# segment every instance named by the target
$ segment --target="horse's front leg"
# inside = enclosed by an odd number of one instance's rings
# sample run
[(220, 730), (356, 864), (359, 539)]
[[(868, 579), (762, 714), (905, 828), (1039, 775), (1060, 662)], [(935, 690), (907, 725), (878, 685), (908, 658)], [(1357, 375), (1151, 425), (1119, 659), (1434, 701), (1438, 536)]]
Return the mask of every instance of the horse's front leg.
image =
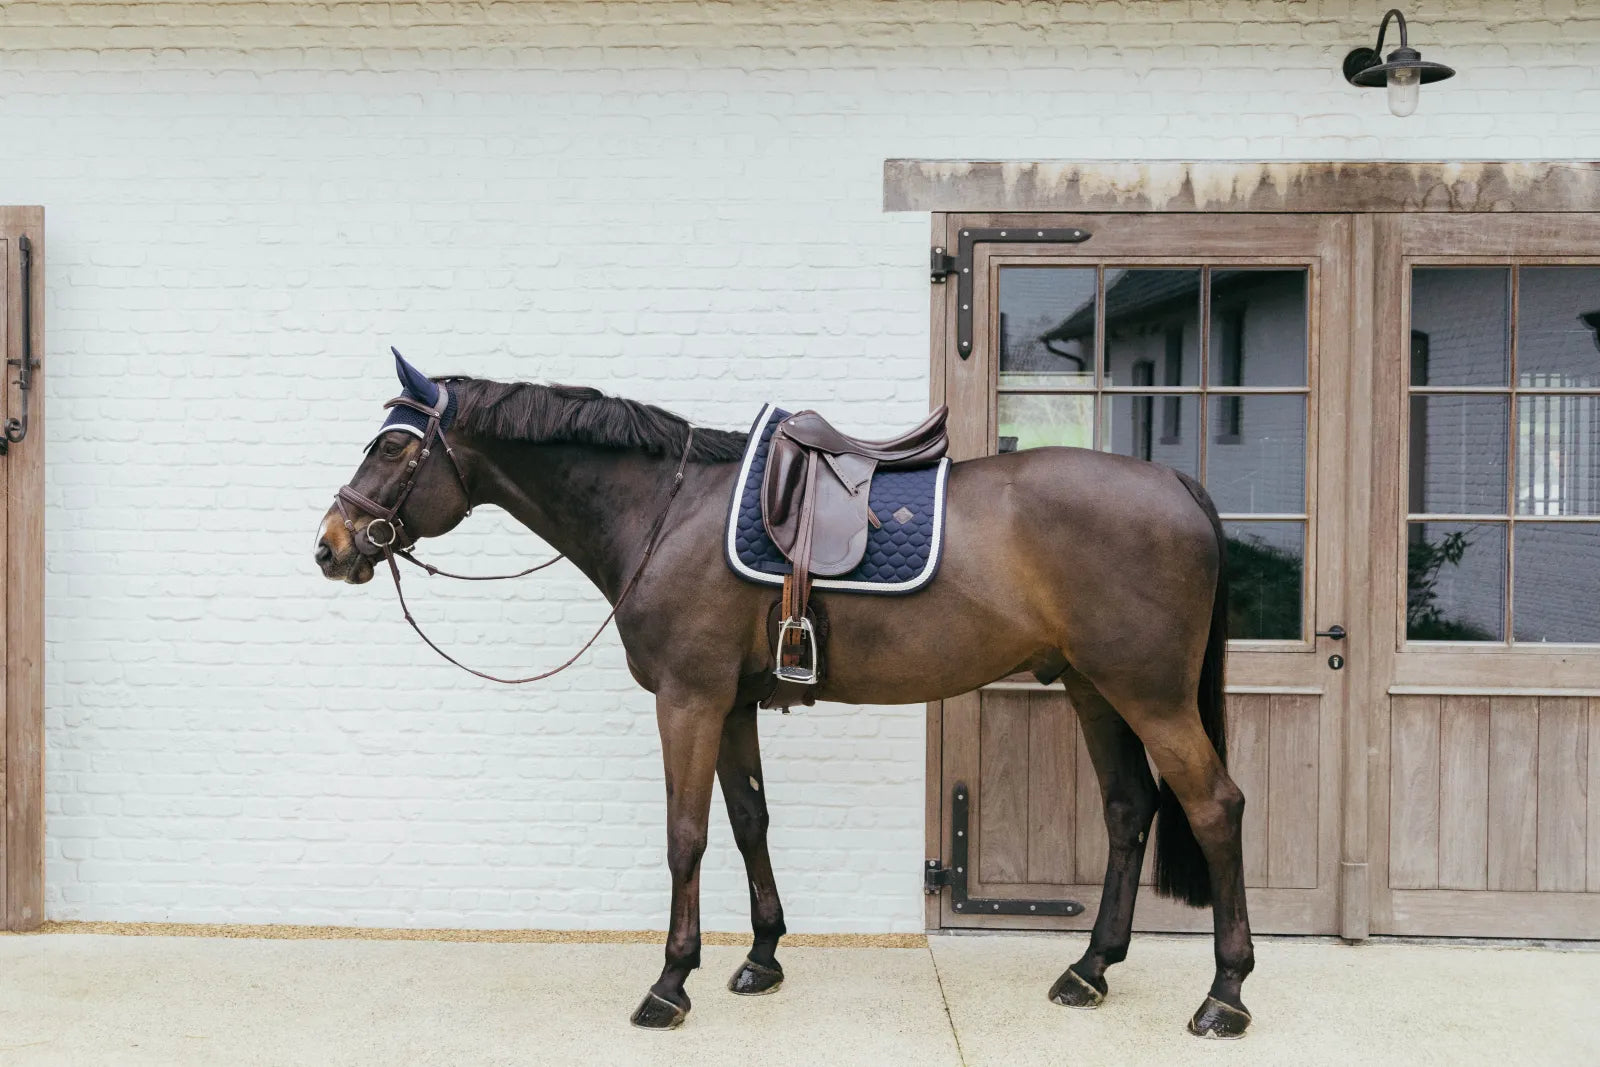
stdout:
[(753, 942), (749, 955), (729, 981), (729, 989), (740, 995), (758, 995), (776, 991), (783, 981), (783, 970), (774, 956), (779, 939), (786, 931), (767, 846), (769, 820), (760, 757), (756, 705), (737, 707), (724, 722), (717, 771), (735, 841), (744, 858), (750, 895)]
[(691, 1005), (683, 986), (690, 972), (700, 965), (699, 873), (706, 843), (710, 799), (727, 701), (662, 695), (657, 698), (657, 717), (663, 752), (667, 801), (668, 864), (672, 880), (672, 899), (664, 969), (631, 1018), (634, 1025), (651, 1029), (670, 1029), (682, 1023)]

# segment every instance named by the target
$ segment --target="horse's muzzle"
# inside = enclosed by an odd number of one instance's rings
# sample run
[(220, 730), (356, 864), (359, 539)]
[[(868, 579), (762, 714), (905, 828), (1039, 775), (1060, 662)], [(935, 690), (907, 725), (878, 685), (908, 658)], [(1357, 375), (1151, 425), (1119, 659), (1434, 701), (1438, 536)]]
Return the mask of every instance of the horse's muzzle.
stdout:
[(355, 584), (361, 584), (371, 579), (374, 573), (373, 560), (358, 550), (355, 536), (348, 531), (336, 516), (325, 519), (314, 550), (314, 559), (325, 578)]

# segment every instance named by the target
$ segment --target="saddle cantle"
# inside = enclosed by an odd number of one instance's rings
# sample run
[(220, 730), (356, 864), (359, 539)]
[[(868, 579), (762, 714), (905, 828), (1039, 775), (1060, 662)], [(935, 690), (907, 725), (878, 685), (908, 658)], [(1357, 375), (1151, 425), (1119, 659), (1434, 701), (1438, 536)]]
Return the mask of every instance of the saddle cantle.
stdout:
[(947, 452), (946, 407), (941, 406), (918, 426), (893, 440), (865, 440), (845, 436), (814, 411), (805, 411), (782, 420), (772, 432), (761, 489), (762, 521), (774, 545), (791, 564), (791, 573), (785, 577), (775, 673), (780, 682), (803, 686), (815, 684), (821, 671), (814, 629), (806, 613), (812, 577), (831, 577), (851, 572), (862, 562), (870, 527), (882, 524), (869, 507), (871, 482), (877, 470), (899, 470), (930, 466), (939, 462)]

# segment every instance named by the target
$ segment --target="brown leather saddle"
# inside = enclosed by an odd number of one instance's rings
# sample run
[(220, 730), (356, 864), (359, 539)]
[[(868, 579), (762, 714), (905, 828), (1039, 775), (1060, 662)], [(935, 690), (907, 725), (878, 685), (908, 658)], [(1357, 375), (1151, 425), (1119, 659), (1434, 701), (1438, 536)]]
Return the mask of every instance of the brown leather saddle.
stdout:
[(786, 418), (775, 428), (769, 444), (761, 496), (762, 515), (767, 534), (793, 567), (784, 581), (775, 673), (780, 682), (809, 687), (820, 678), (820, 662), (815, 630), (807, 612), (812, 577), (832, 577), (849, 573), (862, 562), (870, 527), (882, 525), (869, 507), (869, 492), (874, 473), (880, 469), (905, 469), (934, 465), (947, 452), (946, 407), (941, 405), (922, 424), (892, 440), (861, 440), (842, 434), (815, 411), (804, 411)]

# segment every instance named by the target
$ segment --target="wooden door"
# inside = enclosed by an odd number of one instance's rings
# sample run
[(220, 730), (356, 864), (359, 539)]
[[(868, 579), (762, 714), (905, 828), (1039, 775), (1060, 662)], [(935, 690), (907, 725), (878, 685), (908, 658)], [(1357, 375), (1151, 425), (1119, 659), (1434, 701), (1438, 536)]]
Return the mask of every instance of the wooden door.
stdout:
[(1373, 596), (1364, 626), (1375, 635), (1364, 697), (1374, 754), (1369, 786), (1374, 931), (1385, 933), (1600, 938), (1600, 215), (1389, 216), (1377, 223), (1376, 369), (1371, 390), (1375, 429)]
[[(27, 433), (21, 441), (8, 440), (0, 464), (0, 590), (5, 610), (0, 611), (0, 794), (4, 804), (4, 819), (0, 826), (0, 928), (19, 930), (36, 928), (44, 919), (43, 554), (44, 444), (42, 368), (34, 368), (26, 403)], [(0, 428), (24, 417), (24, 398), (18, 384), (22, 359), (40, 360), (42, 344), (43, 211), (39, 208), (0, 208), (0, 352), (4, 353), (4, 383), (0, 390)], [(21, 436), (20, 426), (13, 426), (9, 437)]]
[[(1252, 920), (1260, 931), (1321, 934), (1338, 930), (1340, 752), (1347, 672), (1328, 664), (1344, 647), (1314, 633), (1343, 623), (1349, 356), (1351, 220), (1340, 216), (1073, 215), (981, 216), (935, 216), (935, 251), (956, 257), (934, 305), (935, 401), (951, 404), (952, 446), (957, 459), (1054, 443), (1109, 449), (1173, 465), (1206, 481), (1223, 515), (1232, 557), (1234, 617), (1228, 669), (1231, 770), (1247, 797), (1244, 854)], [(950, 892), (930, 896), (929, 925), (1083, 929), (1092, 924), (1107, 854), (1098, 786), (1067, 696), (1024, 676), (930, 708), (930, 857), (950, 857), (954, 833), (965, 839), (968, 897), (989, 899), (989, 916), (959, 912)], [(1147, 893), (1139, 900), (1135, 924), (1142, 929), (1210, 930), (1211, 916)], [(1084, 915), (1043, 917), (1004, 902), (1069, 899), (1088, 905)], [(964, 806), (966, 826), (952, 825)]]

